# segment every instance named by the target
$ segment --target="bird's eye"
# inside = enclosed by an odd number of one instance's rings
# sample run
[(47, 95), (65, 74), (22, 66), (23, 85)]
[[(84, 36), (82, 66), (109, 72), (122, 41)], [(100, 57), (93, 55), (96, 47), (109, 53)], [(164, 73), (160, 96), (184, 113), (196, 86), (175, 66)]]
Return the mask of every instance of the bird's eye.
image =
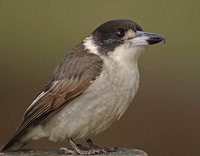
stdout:
[(118, 29), (116, 32), (115, 36), (118, 38), (120, 38), (124, 37), (125, 33), (125, 30), (121, 29)]

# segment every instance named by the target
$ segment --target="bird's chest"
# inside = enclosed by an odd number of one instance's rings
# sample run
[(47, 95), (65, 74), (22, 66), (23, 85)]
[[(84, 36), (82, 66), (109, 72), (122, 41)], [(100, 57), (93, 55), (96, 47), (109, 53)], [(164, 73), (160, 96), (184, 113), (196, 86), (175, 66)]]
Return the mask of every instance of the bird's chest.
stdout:
[(96, 104), (95, 109), (97, 109), (103, 115), (111, 119), (113, 116), (113, 120), (118, 120), (123, 114), (133, 99), (138, 89), (139, 83), (139, 75), (138, 68), (129, 67), (129, 66), (124, 67), (118, 66), (111, 66), (106, 69), (103, 72), (97, 80), (88, 90), (88, 91), (92, 91), (95, 98), (96, 98), (95, 102)]
[(119, 120), (124, 113), (127, 109), (129, 105), (132, 101), (137, 91), (139, 83), (139, 74), (137, 68), (125, 68), (113, 67), (108, 69), (104, 69), (102, 73), (84, 93), (85, 95), (84, 101), (85, 99), (88, 103), (82, 101), (85, 106), (82, 110), (83, 114), (81, 112), (82, 119), (88, 123), (86, 123), (90, 129), (90, 133), (88, 136), (92, 136), (108, 128), (114, 121)]
[(80, 139), (87, 138), (91, 136), (95, 135), (104, 130), (108, 128), (112, 123), (120, 118), (124, 113), (133, 99), (137, 91), (139, 82), (139, 74), (137, 68), (122, 68), (113, 66), (109, 66), (111, 67), (105, 68), (98, 78), (78, 97), (71, 102), (59, 113), (53, 118), (49, 125), (51, 125), (51, 122), (56, 122), (57, 126), (52, 128), (50, 140), (56, 140), (61, 138), (56, 135), (62, 133), (63, 139), (65, 135), (66, 136), (76, 139)]

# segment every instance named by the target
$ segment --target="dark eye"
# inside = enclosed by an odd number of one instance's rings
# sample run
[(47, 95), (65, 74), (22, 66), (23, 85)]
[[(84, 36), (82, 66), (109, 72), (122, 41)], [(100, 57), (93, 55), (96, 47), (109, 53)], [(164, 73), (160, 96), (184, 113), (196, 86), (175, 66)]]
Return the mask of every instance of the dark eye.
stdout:
[(116, 32), (115, 36), (118, 38), (120, 38), (124, 37), (125, 33), (125, 30), (121, 29), (118, 29)]

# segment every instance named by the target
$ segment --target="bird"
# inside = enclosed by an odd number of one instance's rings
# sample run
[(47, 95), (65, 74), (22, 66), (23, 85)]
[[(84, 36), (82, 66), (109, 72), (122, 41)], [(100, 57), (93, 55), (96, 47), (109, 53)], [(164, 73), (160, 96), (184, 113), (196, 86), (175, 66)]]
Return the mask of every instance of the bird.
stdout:
[[(140, 55), (147, 47), (165, 40), (164, 36), (143, 31), (140, 25), (131, 20), (125, 19), (117, 19), (105, 22), (98, 27), (89, 35), (62, 58), (51, 75), (47, 84), (41, 92), (33, 101), (24, 114), (21, 123), (12, 136), (0, 148), (1, 152), (12, 150), (20, 150), (27, 144), (32, 141), (45, 137), (54, 142), (68, 140), (73, 149), (63, 148), (66, 153), (90, 155), (95, 154), (105, 153), (112, 149), (98, 147), (90, 138), (105, 130), (116, 121), (120, 119), (132, 102), (138, 90), (140, 78), (137, 61)], [(74, 143), (77, 140), (84, 140), (89, 144), (90, 148), (84, 148), (79, 144)]]

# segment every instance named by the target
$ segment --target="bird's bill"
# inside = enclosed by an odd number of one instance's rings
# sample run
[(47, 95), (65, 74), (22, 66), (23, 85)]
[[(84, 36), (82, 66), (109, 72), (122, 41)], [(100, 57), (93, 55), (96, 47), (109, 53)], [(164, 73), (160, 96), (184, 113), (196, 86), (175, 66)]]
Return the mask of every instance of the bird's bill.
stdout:
[(150, 45), (158, 43), (162, 41), (164, 41), (164, 44), (166, 40), (165, 39), (162, 35), (150, 33), (141, 31), (136, 31), (136, 37), (131, 40), (131, 41), (134, 46), (139, 46)]

